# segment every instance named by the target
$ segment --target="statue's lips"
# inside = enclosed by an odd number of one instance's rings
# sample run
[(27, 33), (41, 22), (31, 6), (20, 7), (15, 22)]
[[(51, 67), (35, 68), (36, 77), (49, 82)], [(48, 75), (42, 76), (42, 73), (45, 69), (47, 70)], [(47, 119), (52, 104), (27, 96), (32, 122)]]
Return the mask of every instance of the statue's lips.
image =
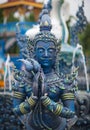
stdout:
[(52, 60), (52, 58), (39, 58), (42, 60), (47, 61)]
[(41, 58), (41, 61), (42, 59), (43, 64), (47, 65), (48, 64), (52, 61), (52, 58)]

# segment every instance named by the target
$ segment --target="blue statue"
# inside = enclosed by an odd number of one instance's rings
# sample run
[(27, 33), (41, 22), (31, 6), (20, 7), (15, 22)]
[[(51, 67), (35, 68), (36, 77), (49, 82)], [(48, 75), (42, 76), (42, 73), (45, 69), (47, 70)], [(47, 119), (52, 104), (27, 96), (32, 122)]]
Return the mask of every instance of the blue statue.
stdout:
[[(33, 40), (30, 40), (26, 35), (22, 34), (19, 33), (17, 28), (17, 34), (16, 32), (17, 37), (18, 45), (19, 43), (21, 54), (22, 52), (23, 59), (18, 60), (22, 62), (23, 62), (25, 69), (23, 70), (17, 70), (17, 68), (13, 67), (14, 75), (14, 81), (12, 82), (14, 95), (14, 101), (13, 99), (14, 109), (14, 113), (15, 113), (19, 116), (29, 113), (28, 114), (27, 129), (32, 130), (64, 130), (67, 126), (67, 119), (74, 119), (75, 115), (74, 96), (75, 96), (74, 91), (74, 90), (75, 86), (74, 85), (74, 81), (76, 77), (76, 75), (74, 72), (73, 74), (68, 76), (67, 78), (62, 75), (64, 74), (60, 74), (58, 66), (59, 60), (58, 56), (60, 53), (60, 41), (57, 40), (54, 34), (51, 33), (51, 29), (52, 27), (50, 18), (46, 9), (43, 9), (43, 10), (40, 16), (40, 32), (35, 36)], [(69, 86), (74, 86), (73, 88)]]

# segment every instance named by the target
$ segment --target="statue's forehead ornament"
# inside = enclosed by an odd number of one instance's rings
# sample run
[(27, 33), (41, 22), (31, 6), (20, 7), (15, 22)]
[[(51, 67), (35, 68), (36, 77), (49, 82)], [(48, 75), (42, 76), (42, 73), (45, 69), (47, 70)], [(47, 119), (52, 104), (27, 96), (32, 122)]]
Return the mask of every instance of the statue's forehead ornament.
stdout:
[(43, 41), (47, 43), (47, 41), (52, 41), (56, 46), (58, 43), (58, 42), (54, 35), (49, 32), (43, 31), (45, 32), (42, 32), (36, 35), (33, 41), (34, 42), (34, 46), (38, 41)]

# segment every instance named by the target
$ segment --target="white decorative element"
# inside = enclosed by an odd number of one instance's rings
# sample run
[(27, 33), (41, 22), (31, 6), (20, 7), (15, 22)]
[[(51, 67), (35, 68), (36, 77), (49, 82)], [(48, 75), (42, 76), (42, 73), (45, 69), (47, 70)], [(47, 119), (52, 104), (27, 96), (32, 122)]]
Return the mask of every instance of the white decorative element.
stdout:
[(14, 17), (18, 19), (20, 16), (19, 12), (17, 10), (14, 14)]
[(11, 38), (6, 42), (5, 49), (6, 50), (7, 50), (15, 43), (16, 39), (17, 38)]
[(34, 25), (32, 29), (29, 29), (26, 33), (27, 37), (28, 35), (30, 39), (33, 39), (38, 32), (39, 34), (39, 25)]
[(25, 17), (28, 18), (29, 18), (29, 17), (31, 13), (30, 11), (29, 11), (25, 13)]
[(62, 30), (60, 20), (60, 1), (58, 0), (52, 0), (52, 9), (50, 13), (51, 21), (52, 24), (52, 28), (51, 32), (55, 34), (56, 38), (61, 39), (62, 35)]
[(22, 14), (22, 16), (17, 10), (14, 14), (14, 17), (18, 19), (19, 19), (20, 22), (24, 22), (25, 20), (25, 15)]
[(49, 1), (50, 0), (43, 0), (44, 5), (46, 5)]
[(7, 19), (8, 19), (6, 15), (3, 20), (3, 24), (6, 24), (7, 23)]
[(12, 89), (11, 84), (11, 78), (10, 65), (10, 57), (8, 53), (7, 58), (7, 59), (5, 63), (5, 68), (4, 81), (4, 93), (5, 93), (7, 86), (6, 87), (7, 78), (8, 76), (9, 86), (9, 91), (13, 90)]
[(39, 3), (43, 3), (45, 1), (43, 0), (35, 0), (35, 2)]
[(1, 55), (0, 58), (0, 69), (2, 69), (3, 68), (4, 60)]
[(3, 4), (8, 2), (8, 0), (2, 0), (4, 1), (0, 0), (0, 4)]
[(28, 8), (27, 6), (28, 10), (33, 10), (35, 8), (32, 6), (28, 6)]
[(70, 6), (69, 2), (65, 1), (62, 7), (63, 13), (63, 15), (65, 19), (65, 21), (68, 21), (70, 16)]
[(68, 43), (68, 39), (69, 35), (68, 29), (66, 23), (65, 17), (63, 13), (63, 8), (64, 10), (63, 6), (63, 4), (60, 12), (60, 16), (61, 20), (59, 21), (61, 21), (62, 31), (62, 42), (64, 43)]
[(86, 16), (89, 23), (90, 23), (90, 12), (89, 14), (90, 10), (90, 0), (86, 0), (84, 1), (85, 3), (85, 9), (84, 7), (85, 15)]

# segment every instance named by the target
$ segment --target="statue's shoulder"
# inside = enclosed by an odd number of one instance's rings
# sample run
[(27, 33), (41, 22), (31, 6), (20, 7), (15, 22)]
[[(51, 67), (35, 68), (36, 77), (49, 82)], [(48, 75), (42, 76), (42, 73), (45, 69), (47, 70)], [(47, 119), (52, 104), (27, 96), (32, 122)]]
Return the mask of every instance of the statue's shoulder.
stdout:
[(61, 89), (65, 89), (64, 85), (60, 76), (57, 72), (53, 72), (52, 74), (46, 75), (46, 81), (49, 86), (55, 86)]
[(78, 73), (78, 69), (77, 67), (74, 71), (69, 74), (67, 74), (61, 73), (60, 76), (61, 81), (64, 86), (65, 89), (72, 91), (77, 91), (78, 90), (78, 86), (77, 83), (78, 85), (77, 78)]
[(12, 86), (13, 90), (17, 90), (16, 91), (20, 89), (25, 89), (25, 85), (26, 86), (28, 87), (30, 84), (32, 87), (32, 79), (33, 75), (31, 73), (27, 72), (25, 68), (20, 70), (15, 67), (17, 66), (13, 65), (12, 68), (12, 73), (13, 77), (12, 82)]

